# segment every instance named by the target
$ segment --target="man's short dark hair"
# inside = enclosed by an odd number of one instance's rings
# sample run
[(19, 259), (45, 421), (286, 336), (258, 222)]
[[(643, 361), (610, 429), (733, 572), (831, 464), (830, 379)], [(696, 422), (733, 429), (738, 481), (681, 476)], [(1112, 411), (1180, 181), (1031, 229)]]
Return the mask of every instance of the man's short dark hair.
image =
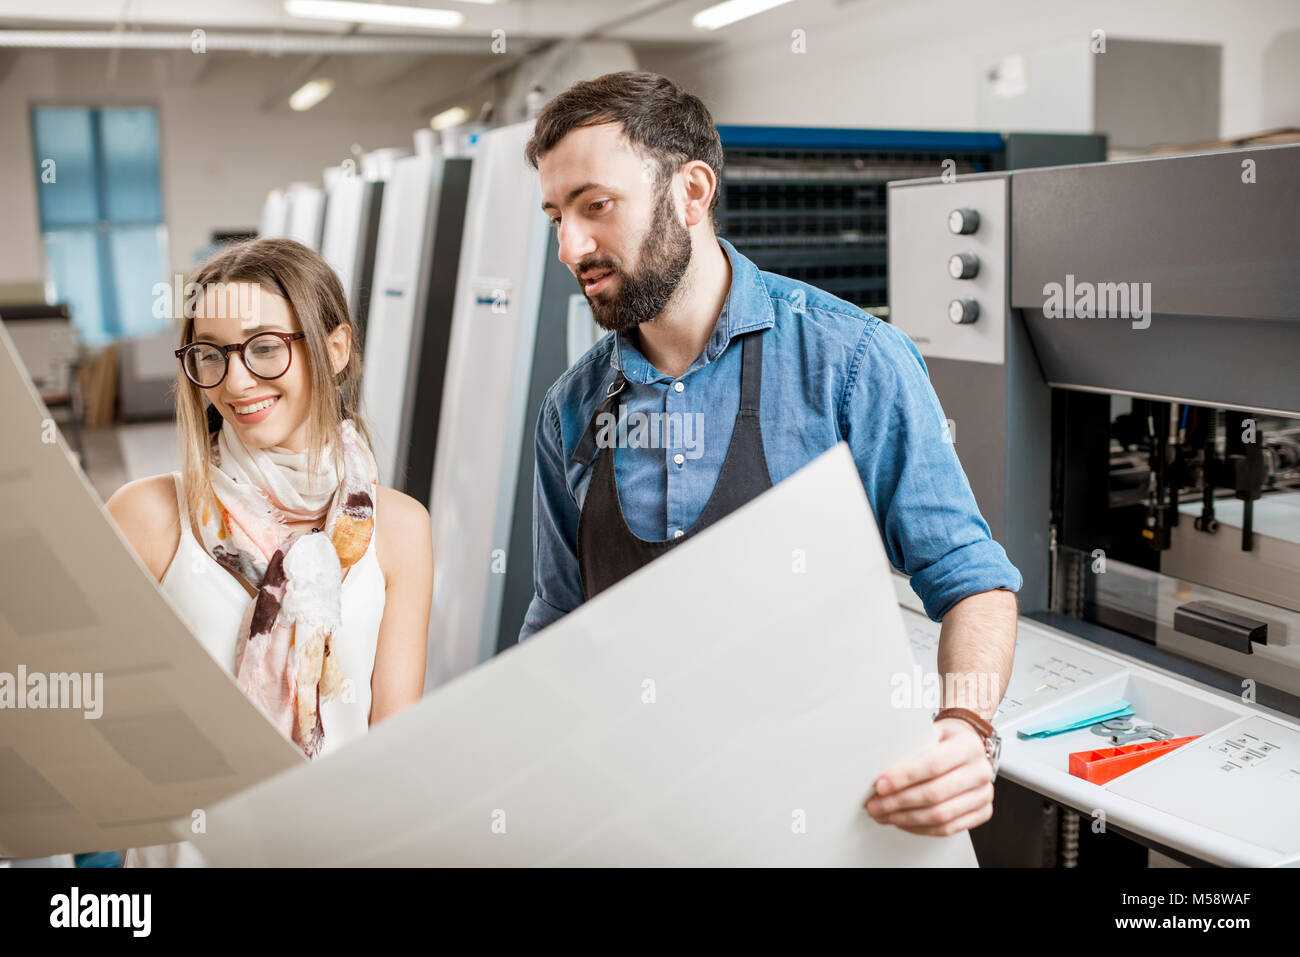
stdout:
[(718, 181), (708, 209), (716, 231), (716, 209), (722, 188), (723, 154), (719, 135), (707, 106), (697, 97), (686, 92), (664, 76), (646, 71), (624, 71), (602, 75), (594, 80), (578, 82), (550, 101), (537, 118), (534, 131), (525, 149), (526, 160), (533, 167), (573, 129), (619, 121), (628, 140), (657, 164), (656, 189), (663, 189), (669, 178), (688, 162), (698, 159), (710, 165)]

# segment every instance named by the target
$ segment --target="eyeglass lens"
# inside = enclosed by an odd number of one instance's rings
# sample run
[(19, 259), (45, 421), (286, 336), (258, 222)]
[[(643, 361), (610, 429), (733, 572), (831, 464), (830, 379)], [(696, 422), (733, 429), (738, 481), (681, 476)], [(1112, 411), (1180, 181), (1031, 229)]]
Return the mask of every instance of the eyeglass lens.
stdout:
[[(245, 364), (254, 375), (265, 378), (277, 377), (286, 371), (290, 360), (290, 345), (275, 335), (267, 334), (255, 337), (246, 344), (243, 353)], [(214, 386), (221, 381), (226, 371), (228, 354), (213, 344), (199, 343), (184, 355), (185, 371), (191, 380), (204, 387)]]

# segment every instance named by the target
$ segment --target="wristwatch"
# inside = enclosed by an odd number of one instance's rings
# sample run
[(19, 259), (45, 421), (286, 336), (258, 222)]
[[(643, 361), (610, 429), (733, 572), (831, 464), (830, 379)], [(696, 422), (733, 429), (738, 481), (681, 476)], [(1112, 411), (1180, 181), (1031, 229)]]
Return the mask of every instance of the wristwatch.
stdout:
[(934, 717), (935, 721), (946, 718), (956, 718), (965, 721), (973, 726), (984, 740), (985, 744), (985, 753), (992, 765), (995, 779), (1000, 756), (1001, 738), (994, 726), (972, 710), (959, 707), (942, 708)]

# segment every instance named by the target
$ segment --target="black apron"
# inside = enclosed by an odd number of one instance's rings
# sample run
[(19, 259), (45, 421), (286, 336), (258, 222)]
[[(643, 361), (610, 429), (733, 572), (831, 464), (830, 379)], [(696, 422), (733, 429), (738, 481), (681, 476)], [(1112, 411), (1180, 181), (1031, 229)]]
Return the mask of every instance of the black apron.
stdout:
[(645, 541), (635, 535), (624, 520), (616, 480), (613, 443), (597, 448), (598, 423), (603, 414), (615, 414), (616, 400), (628, 381), (620, 370), (607, 392), (607, 396), (595, 412), (572, 460), (587, 465), (596, 460), (580, 516), (577, 533), (577, 553), (585, 599), (590, 599), (772, 487), (765, 456), (759, 413), (761, 386), (763, 329), (742, 335), (742, 365), (739, 407), (728, 451), (711, 496), (695, 525), (680, 537), (662, 541)]

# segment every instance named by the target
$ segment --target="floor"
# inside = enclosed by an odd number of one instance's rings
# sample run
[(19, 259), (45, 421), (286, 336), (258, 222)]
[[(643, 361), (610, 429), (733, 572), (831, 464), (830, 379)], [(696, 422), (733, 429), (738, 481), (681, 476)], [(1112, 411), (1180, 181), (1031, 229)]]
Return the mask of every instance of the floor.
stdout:
[(121, 485), (139, 478), (180, 469), (181, 463), (175, 423), (169, 421), (117, 424), (110, 427), (84, 430), (82, 437), (84, 452), (83, 469), (101, 499), (106, 500)]

